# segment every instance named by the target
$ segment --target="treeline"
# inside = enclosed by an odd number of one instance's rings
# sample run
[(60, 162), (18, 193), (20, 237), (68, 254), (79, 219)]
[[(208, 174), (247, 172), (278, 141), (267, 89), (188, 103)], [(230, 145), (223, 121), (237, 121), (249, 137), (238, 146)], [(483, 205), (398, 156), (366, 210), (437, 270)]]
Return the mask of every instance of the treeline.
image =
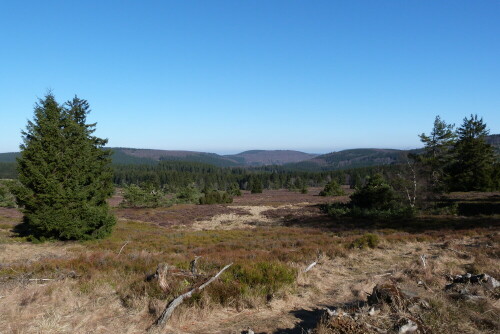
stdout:
[(17, 168), (17, 163), (13, 162), (0, 162), (0, 179), (16, 179), (17, 177), (17, 173), (16, 166)]
[[(156, 164), (113, 164), (113, 181), (116, 186), (139, 185), (151, 185), (157, 188), (162, 188), (169, 192), (174, 192), (180, 189), (193, 185), (200, 190), (206, 188), (221, 190), (233, 189), (235, 185), (242, 190), (251, 190), (252, 183), (260, 183), (264, 189), (283, 189), (300, 190), (306, 187), (323, 186), (327, 183), (334, 180), (340, 184), (349, 185), (353, 188), (362, 185), (366, 177), (379, 173), (389, 176), (398, 172), (402, 167), (398, 165), (376, 166), (334, 171), (313, 172), (303, 171), (294, 171), (282, 166), (270, 166), (246, 168), (234, 167), (218, 167), (203, 163), (175, 161), (162, 161)], [(16, 163), (0, 163), (0, 179), (17, 179)]]
[(159, 188), (163, 188), (170, 192), (193, 185), (199, 189), (209, 188), (219, 190), (229, 190), (236, 184), (240, 190), (251, 190), (253, 184), (258, 183), (265, 189), (285, 189), (298, 190), (309, 187), (323, 186), (334, 179), (340, 184), (347, 184), (354, 188), (363, 184), (366, 177), (379, 173), (386, 175), (395, 174), (405, 166), (395, 165), (359, 168), (348, 170), (317, 172), (292, 171), (280, 166), (271, 166), (248, 168), (223, 168), (201, 163), (189, 162), (163, 161), (155, 165), (114, 165), (114, 183), (118, 186), (124, 186), (132, 184), (141, 185), (153, 185)]

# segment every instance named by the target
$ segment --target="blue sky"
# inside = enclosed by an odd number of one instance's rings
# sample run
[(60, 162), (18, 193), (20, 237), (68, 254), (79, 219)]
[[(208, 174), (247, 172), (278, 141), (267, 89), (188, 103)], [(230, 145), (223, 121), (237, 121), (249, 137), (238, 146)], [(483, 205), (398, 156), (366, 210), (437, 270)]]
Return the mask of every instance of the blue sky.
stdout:
[(500, 133), (500, 1), (331, 1), (207, 1), (0, 1), (0, 152), (18, 151), (20, 132), (32, 116), (34, 102), (51, 88), (60, 102), (77, 95), (88, 100), (93, 110), (88, 120), (98, 122), (97, 135), (108, 138), (110, 146), (207, 151), (229, 153), (250, 149), (294, 149), (320, 153), (360, 147), (412, 148), (421, 146), (417, 134), (430, 131), (435, 116), (439, 114), (447, 122), (460, 124), (463, 118), (473, 113), (483, 116), (492, 133)]

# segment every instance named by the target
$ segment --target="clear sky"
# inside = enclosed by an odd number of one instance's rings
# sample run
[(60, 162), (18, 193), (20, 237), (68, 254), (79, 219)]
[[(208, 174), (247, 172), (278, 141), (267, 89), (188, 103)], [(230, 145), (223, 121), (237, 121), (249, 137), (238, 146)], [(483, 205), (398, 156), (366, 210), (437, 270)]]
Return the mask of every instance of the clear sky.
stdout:
[(61, 103), (76, 95), (88, 100), (93, 110), (88, 120), (98, 122), (97, 135), (109, 138), (109, 146), (208, 151), (219, 153), (230, 153), (250, 149), (294, 149), (320, 153), (360, 147), (411, 148), (421, 146), (417, 134), (430, 131), (435, 116), (439, 114), (447, 122), (460, 124), (463, 118), (473, 113), (483, 116), (492, 133), (500, 133), (500, 1), (373, 0), (369, 1), (276, 1), (270, 0), (180, 1), (16, 1), (2, 0), (0, 7), (0, 152), (18, 151), (20, 132), (32, 117), (34, 102), (50, 88)]

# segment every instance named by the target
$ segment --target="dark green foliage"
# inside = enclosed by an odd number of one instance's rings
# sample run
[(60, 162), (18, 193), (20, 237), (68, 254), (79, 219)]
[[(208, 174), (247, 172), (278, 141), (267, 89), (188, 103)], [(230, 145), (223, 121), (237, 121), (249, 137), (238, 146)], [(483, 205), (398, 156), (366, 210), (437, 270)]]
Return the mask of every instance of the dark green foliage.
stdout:
[(203, 205), (212, 204), (217, 204), (232, 203), (233, 200), (231, 196), (226, 192), (214, 190), (210, 190), (205, 192), (201, 198), (200, 197), (199, 203)]
[(103, 238), (110, 233), (115, 220), (109, 211), (106, 201), (112, 194), (113, 190), (110, 152), (102, 148), (108, 141), (91, 135), (95, 130), (95, 124), (86, 124), (86, 117), (90, 110), (87, 101), (76, 98), (62, 105), (58, 104), (51, 93), (36, 104), (34, 112), (34, 121), (29, 121), (26, 130), (22, 132), (24, 141), (21, 147), (21, 156), (18, 160), (19, 180), (22, 186), (17, 189), (16, 194), (19, 205), (23, 207), (24, 220), (30, 231), (36, 238), (79, 239)]
[(464, 118), (462, 125), (457, 130), (458, 139), (452, 150), (453, 160), (448, 169), (450, 175), (448, 185), (450, 191), (485, 191), (494, 189), (496, 185), (497, 181), (493, 179), (497, 161), (493, 147), (486, 142), (485, 139), (489, 132), (486, 128), (486, 124), (476, 115), (471, 115), (471, 118)]
[(366, 209), (386, 210), (393, 208), (396, 204), (396, 196), (394, 191), (390, 185), (385, 181), (381, 174), (377, 174), (368, 179), (364, 187), (358, 189), (351, 197), (351, 204), (355, 207)]
[(18, 186), (17, 181), (13, 180), (0, 180), (0, 207), (7, 207), (12, 208), (16, 206), (16, 200), (14, 195), (13, 194), (14, 189)]
[(166, 204), (164, 199), (165, 195), (160, 189), (158, 189), (151, 185), (147, 185), (142, 187), (135, 185), (125, 186), (123, 193), (124, 201), (120, 204), (125, 207), (148, 207), (153, 208), (161, 206)]
[(17, 172), (17, 164), (14, 162), (0, 162), (0, 179), (15, 179), (18, 177)]
[(415, 215), (415, 210), (408, 206), (403, 205), (391, 186), (385, 181), (381, 174), (377, 174), (368, 178), (366, 184), (350, 196), (351, 202), (347, 204), (339, 203), (326, 204), (322, 206), (322, 210), (331, 216), (336, 218), (345, 217), (384, 219), (391, 219), (409, 217)]
[(251, 193), (254, 194), (261, 193), (263, 192), (263, 188), (262, 181), (258, 178), (253, 178), (251, 181)]
[(429, 183), (430, 190), (434, 192), (442, 192), (445, 188), (446, 184), (445, 183), (448, 176), (445, 171), (451, 160), (451, 150), (456, 142), (456, 133), (453, 131), (454, 125), (448, 124), (439, 117), (441, 116), (436, 116), (433, 128), (429, 136), (422, 133), (419, 137), (424, 144), (424, 154), (420, 155), (421, 156), (414, 155), (414, 158), (420, 158), (427, 168), (424, 172), (427, 176), (427, 179)]
[(238, 184), (239, 183), (233, 183), (228, 191), (228, 194), (233, 197), (236, 196), (241, 196), (242, 194), (242, 193)]
[(198, 189), (193, 185), (188, 186), (180, 189), (176, 194), (174, 199), (176, 203), (183, 204), (195, 204), (199, 203), (199, 201), (202, 195)]
[(332, 181), (326, 184), (324, 188), (319, 194), (321, 196), (341, 196), (346, 195), (344, 191), (341, 187), (336, 180), (332, 180)]

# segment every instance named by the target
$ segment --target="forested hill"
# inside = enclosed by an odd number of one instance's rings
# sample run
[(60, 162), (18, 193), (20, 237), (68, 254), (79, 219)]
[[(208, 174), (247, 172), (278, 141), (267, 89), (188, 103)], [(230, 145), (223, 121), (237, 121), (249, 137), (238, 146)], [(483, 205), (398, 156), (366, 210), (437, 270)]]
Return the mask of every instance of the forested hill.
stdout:
[[(219, 167), (256, 167), (270, 165), (281, 165), (288, 170), (321, 171), (394, 164), (405, 162), (406, 155), (409, 151), (393, 149), (353, 149), (319, 155), (290, 150), (253, 150), (231, 155), (220, 155), (213, 153), (187, 151), (143, 149), (125, 148), (111, 148), (114, 153), (112, 157), (114, 164), (127, 165), (153, 165), (161, 161), (178, 161), (210, 164)], [(8, 163), (15, 163), (19, 152), (10, 152), (8, 153), (0, 153), (0, 162), (5, 170)], [(500, 153), (500, 134), (486, 136), (486, 141), (493, 146)], [(8, 166), (10, 170), (13, 166)]]
[[(353, 168), (375, 166), (396, 164), (401, 163), (406, 161), (406, 156), (409, 151), (405, 150), (387, 149), (350, 149), (321, 155), (307, 161), (284, 165), (286, 168), (306, 171), (321, 170), (331, 170)], [(418, 152), (418, 150), (413, 150), (413, 152)]]
[(12, 162), (16, 162), (16, 158), (18, 157), (20, 153), (18, 152), (10, 152), (6, 153), (0, 153), (0, 162), (8, 163)]
[(140, 149), (126, 148), (113, 148), (114, 153), (113, 158), (113, 162), (119, 164), (151, 163), (159, 161), (179, 161), (205, 163), (220, 167), (240, 167), (253, 166), (276, 165), (282, 165), (287, 163), (298, 162), (310, 159), (317, 155), (291, 150), (254, 150), (232, 155), (220, 155), (212, 153), (189, 151), (163, 150)]
[(316, 157), (317, 154), (304, 153), (299, 151), (289, 150), (250, 150), (238, 154), (232, 155), (226, 155), (225, 157), (239, 162), (245, 165), (250, 166), (277, 165), (283, 165), (283, 164), (299, 162), (308, 160)]
[(497, 152), (500, 152), (500, 134), (493, 134), (495, 135), (490, 135), (486, 137), (486, 141), (495, 148)]
[(220, 167), (229, 167), (238, 166), (242, 165), (238, 161), (227, 158), (214, 153), (197, 152), (193, 151), (161, 150), (145, 149), (123, 148), (112, 148), (114, 153), (112, 157), (115, 164), (153, 164), (159, 161), (178, 161), (204, 163)]

